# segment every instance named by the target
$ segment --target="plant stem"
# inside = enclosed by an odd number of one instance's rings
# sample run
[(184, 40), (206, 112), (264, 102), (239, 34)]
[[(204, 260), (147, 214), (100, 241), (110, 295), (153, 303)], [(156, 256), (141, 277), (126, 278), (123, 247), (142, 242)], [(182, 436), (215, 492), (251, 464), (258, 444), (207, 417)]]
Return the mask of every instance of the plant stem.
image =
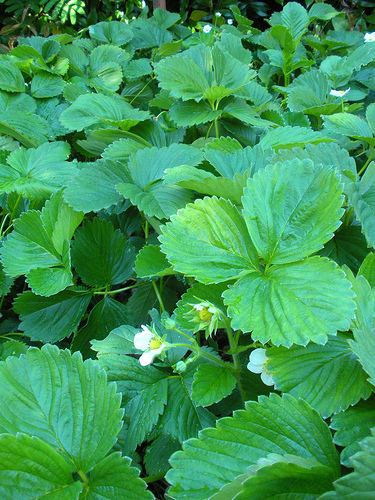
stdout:
[(369, 156), (369, 157), (363, 166), (358, 173), (358, 175), (361, 175), (367, 167), (370, 162), (374, 156), (375, 152), (375, 148), (373, 147)]
[(77, 472), (78, 474), (82, 480), (85, 486), (86, 485), (87, 485), (89, 481), (88, 480), (86, 476), (82, 471), (78, 470)]
[(216, 118), (214, 121), (215, 128), (216, 138), (219, 138), (220, 136), (219, 134), (218, 121)]
[(163, 301), (158, 288), (156, 284), (155, 280), (153, 280), (152, 283), (154, 290), (158, 300), (160, 306), (161, 312), (165, 312), (165, 307), (163, 303)]
[(10, 219), (8, 228), (12, 225), (13, 219), (19, 204), (22, 198), (22, 195), (20, 194), (17, 199), (10, 216)]
[(97, 291), (93, 292), (93, 295), (114, 295), (121, 292), (126, 291), (133, 288), (140, 286), (143, 283), (136, 283), (136, 284), (119, 289), (108, 291)]
[(236, 353), (239, 338), (239, 334), (236, 334), (235, 338), (233, 337), (232, 328), (227, 320), (226, 329), (229, 343), (232, 354), (231, 354), (233, 361), (233, 365), (235, 374), (243, 403), (246, 401), (246, 395), (244, 390), (242, 386), (240, 374), (241, 370), (241, 365), (237, 351)]

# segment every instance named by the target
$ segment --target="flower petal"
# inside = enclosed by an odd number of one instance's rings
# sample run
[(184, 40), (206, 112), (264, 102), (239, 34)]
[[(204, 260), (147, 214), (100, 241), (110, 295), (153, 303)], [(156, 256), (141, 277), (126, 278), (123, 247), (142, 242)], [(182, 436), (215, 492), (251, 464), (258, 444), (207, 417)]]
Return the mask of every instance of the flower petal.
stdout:
[(263, 364), (254, 364), (251, 362), (250, 361), (247, 365), (247, 369), (253, 373), (257, 373), (256, 374), (262, 373), (264, 368)]
[(156, 356), (158, 356), (163, 350), (165, 346), (166, 345), (162, 345), (159, 349), (148, 350), (141, 355), (139, 359), (141, 366), (146, 366), (151, 364)]
[[(144, 351), (148, 349), (151, 341), (154, 337), (155, 336), (153, 332), (152, 332), (147, 329), (142, 329), (144, 330), (143, 331), (136, 334), (133, 341), (134, 345), (135, 348)], [(143, 324), (142, 327), (143, 328)]]
[(268, 386), (274, 386), (273, 373), (267, 371), (263, 371), (261, 375), (261, 379), (264, 384)]
[(249, 360), (252, 363), (256, 365), (261, 365), (265, 364), (268, 360), (267, 356), (266, 355), (266, 349), (262, 348), (257, 348), (250, 353)]

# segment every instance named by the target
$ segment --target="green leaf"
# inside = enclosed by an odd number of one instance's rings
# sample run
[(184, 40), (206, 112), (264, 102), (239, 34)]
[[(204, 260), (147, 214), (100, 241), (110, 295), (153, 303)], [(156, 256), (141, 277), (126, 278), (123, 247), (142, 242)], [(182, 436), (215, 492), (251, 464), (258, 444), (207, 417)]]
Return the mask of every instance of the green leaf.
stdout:
[(128, 24), (123, 22), (113, 21), (108, 22), (104, 21), (89, 27), (89, 33), (91, 38), (98, 41), (115, 45), (122, 46), (126, 44), (133, 38), (133, 34)]
[(349, 200), (355, 211), (357, 219), (361, 222), (363, 232), (369, 245), (375, 248), (375, 239), (374, 235), (375, 227), (375, 162), (371, 162), (359, 182), (347, 184), (346, 190)]
[(253, 244), (247, 231), (245, 223), (236, 207), (227, 200), (207, 197), (202, 200), (197, 200), (194, 204), (190, 204), (175, 215), (171, 217), (171, 221), (161, 228), (163, 234), (159, 238), (162, 244), (161, 248), (173, 266), (175, 270), (189, 276), (194, 276), (199, 281), (206, 283), (217, 283), (238, 277), (243, 269), (257, 266), (258, 260)]
[(46, 344), (42, 349), (30, 348), (25, 356), (18, 358), (10, 357), (0, 364), (0, 392), (2, 404), (0, 406), (0, 431), (15, 434), (19, 432), (28, 433), (45, 441), (61, 453), (72, 469), (86, 473), (91, 470), (98, 461), (102, 460), (114, 444), (121, 425), (122, 412), (120, 408), (120, 398), (114, 385), (107, 385), (106, 373), (90, 360), (83, 362), (78, 352), (73, 355), (67, 350), (61, 352), (57, 347)]
[(362, 262), (365, 258), (368, 252), (367, 242), (361, 231), (361, 226), (357, 225), (349, 225), (347, 226), (341, 226), (335, 234), (334, 238), (327, 242), (324, 247), (319, 253), (319, 255), (327, 257), (335, 261), (341, 266), (345, 264), (354, 272), (357, 272)]
[(63, 290), (72, 283), (72, 276), (70, 265), (69, 243), (75, 228), (82, 222), (83, 214), (75, 212), (63, 202), (61, 191), (47, 201), (41, 212), (33, 210), (23, 213), (14, 225), (14, 229), (5, 242), (1, 252), (4, 269), (7, 274), (14, 277), (25, 274), (34, 293), (47, 296), (55, 294)]
[(131, 500), (152, 500), (154, 497), (152, 493), (146, 489), (146, 483), (138, 478), (139, 470), (134, 467), (129, 467), (130, 461), (129, 457), (124, 457), (119, 453), (112, 453), (96, 465), (91, 472), (89, 477), (88, 486), (83, 495), (80, 496), (80, 500), (118, 500), (122, 499)]
[(125, 62), (129, 58), (129, 54), (118, 47), (111, 45), (100, 45), (93, 50), (90, 54), (89, 61), (89, 76), (88, 85), (93, 88), (98, 92), (115, 92), (118, 90), (123, 78), (122, 70), (120, 64)]
[(222, 114), (222, 110), (213, 110), (207, 101), (196, 102), (191, 100), (189, 101), (181, 102), (177, 102), (171, 107), (169, 111), (171, 119), (180, 127), (185, 127), (213, 121), (219, 118)]
[(111, 223), (95, 218), (91, 221), (88, 221), (81, 227), (77, 229), (72, 247), (72, 262), (78, 273), (85, 283), (97, 287), (105, 287), (126, 282), (132, 276), (134, 269), (134, 265), (135, 251), (128, 241), (125, 235), (119, 230), (115, 230)]
[(337, 177), (333, 171), (321, 166), (316, 166), (309, 160), (293, 160), (292, 162), (278, 163), (273, 166), (269, 166), (257, 173), (253, 178), (249, 179), (243, 196), (244, 216), (249, 233), (259, 254), (267, 264), (282, 264), (299, 260), (320, 249), (326, 242), (332, 238), (334, 232), (341, 224), (340, 219), (343, 213), (342, 205), (343, 201), (342, 188)]
[[(281, 23), (277, 18), (278, 23), (288, 28), (292, 35), (295, 40), (299, 40), (306, 30), (309, 23), (309, 17), (307, 12), (305, 8), (300, 4), (296, 2), (288, 2), (284, 7), (280, 15), (280, 19)], [(270, 21), (272, 26), (274, 24), (273, 17), (272, 15)]]
[(172, 97), (179, 98), (183, 100), (194, 99), (197, 101), (201, 100), (206, 89), (210, 86), (205, 76), (202, 71), (195, 62), (183, 55), (176, 55), (169, 58), (165, 58), (155, 66), (155, 73), (158, 79), (160, 87), (165, 90), (169, 90)]
[(172, 144), (171, 146), (163, 148), (147, 148), (140, 150), (130, 158), (127, 168), (129, 173), (130, 182), (122, 182), (116, 185), (118, 192), (128, 199), (149, 217), (156, 217), (160, 219), (167, 218), (192, 200), (192, 193), (180, 187), (163, 183), (161, 179), (164, 175), (164, 169), (171, 168), (182, 164), (195, 165), (200, 161), (202, 157), (201, 153), (194, 148), (181, 144)]
[(366, 109), (366, 117), (368, 124), (371, 129), (372, 133), (375, 134), (375, 103), (371, 103)]
[(209, 406), (221, 400), (232, 392), (236, 385), (237, 381), (231, 371), (225, 367), (219, 366), (200, 364), (194, 375), (194, 380), (192, 388), (192, 398), (195, 403), (200, 406)]
[(25, 114), (25, 112), (15, 111), (10, 114), (9, 112), (0, 112), (0, 133), (10, 136), (19, 141), (24, 146), (28, 148), (35, 148), (48, 141), (48, 138), (50, 134), (50, 129), (46, 121), (41, 117), (37, 115)]
[(228, 307), (228, 313), (232, 320), (232, 327), (247, 332), (253, 331), (252, 336), (253, 340), (258, 340), (264, 344), (270, 340), (275, 346), (282, 345), (289, 348), (292, 344), (305, 345), (310, 341), (324, 345), (329, 334), (336, 334), (337, 330), (345, 331), (349, 329), (350, 321), (354, 316), (355, 304), (350, 282), (345, 279), (345, 274), (330, 260), (314, 256), (298, 262), (271, 266), (264, 275), (259, 271), (250, 272), (224, 292), (224, 302)]
[(321, 497), (322, 500), (330, 500), (349, 499), (353, 498), (361, 500), (371, 499), (375, 490), (375, 429), (372, 429), (372, 435), (361, 442), (360, 445), (361, 450), (350, 459), (355, 471), (341, 478), (334, 483), (335, 489), (335, 493), (331, 492), (326, 494)]
[(73, 340), (70, 347), (72, 352), (76, 351), (80, 351), (84, 358), (93, 357), (93, 354), (88, 343), (94, 339), (100, 340), (105, 338), (109, 333), (112, 330), (129, 321), (129, 311), (125, 305), (109, 297), (104, 297), (101, 301), (96, 304), (91, 310), (86, 324), (74, 334)]
[(314, 19), (318, 19), (322, 20), (327, 21), (339, 15), (340, 13), (341, 12), (335, 10), (331, 5), (323, 3), (314, 3), (311, 7), (309, 11), (309, 16), (310, 20)]
[(62, 94), (65, 84), (65, 82), (61, 76), (57, 75), (53, 75), (49, 73), (43, 71), (36, 74), (33, 78), (31, 82), (31, 93), (34, 98), (49, 98), (57, 96)]
[(53, 343), (70, 336), (77, 328), (88, 306), (91, 299), (91, 293), (81, 293), (71, 290), (65, 290), (49, 297), (42, 297), (29, 291), (24, 292), (17, 297), (14, 303), (14, 309), (20, 316), (21, 322), (19, 326), (20, 330), (25, 332), (25, 335), (36, 341), (49, 342)]
[(274, 148), (275, 150), (282, 149), (290, 149), (294, 147), (304, 147), (307, 143), (318, 144), (325, 142), (329, 142), (333, 141), (322, 134), (322, 133), (314, 131), (305, 127), (301, 127), (297, 126), (293, 127), (289, 126), (283, 126), (270, 131), (263, 137), (259, 143), (263, 149)]
[(67, 143), (59, 141), (54, 141), (56, 142), (43, 144), (36, 149), (29, 149), (21, 148), (10, 153), (7, 159), (7, 165), (0, 164), (0, 193), (8, 193), (15, 191), (23, 197), (31, 199), (39, 199), (48, 198), (51, 194), (67, 184), (70, 179), (76, 174), (76, 167), (73, 163), (65, 161), (70, 153), (70, 148)]
[(171, 437), (171, 436), (162, 434), (158, 436), (146, 450), (144, 461), (147, 474), (152, 475), (163, 473), (170, 468), (169, 459), (174, 452), (180, 450), (181, 446), (178, 440)]
[(1, 434), (0, 439), (0, 495), (3, 500), (12, 500), (16, 498), (34, 499), (43, 497), (58, 500), (78, 500), (83, 484), (79, 481), (74, 481), (72, 474), (72, 467), (53, 447), (37, 437), (19, 433), (15, 436), (10, 434)]
[(356, 357), (350, 348), (346, 338), (341, 336), (337, 338), (329, 336), (328, 342), (323, 346), (309, 343), (306, 347), (292, 346), (288, 349), (284, 348), (272, 348), (267, 350), (267, 357), (271, 358), (266, 367), (273, 373), (276, 389), (304, 399), (325, 418), (333, 413), (337, 413), (357, 403), (361, 398), (366, 399), (370, 396), (372, 390), (370, 385), (366, 382), (367, 375), (363, 370)]
[(370, 329), (367, 325), (363, 325), (360, 329), (353, 329), (354, 341), (349, 341), (352, 349), (358, 357), (361, 364), (370, 377), (368, 380), (372, 385), (375, 385), (375, 329)]
[(373, 134), (371, 129), (368, 125), (367, 122), (358, 116), (347, 113), (338, 113), (324, 117), (324, 125), (329, 131), (355, 138), (372, 138)]
[(298, 457), (287, 455), (283, 457), (272, 454), (262, 461), (261, 465), (254, 475), (244, 481), (243, 486), (243, 490), (236, 496), (236, 500), (245, 500), (250, 498), (253, 500), (275, 500), (281, 496), (287, 495), (290, 500), (304, 499), (313, 500), (320, 498), (321, 494), (331, 489), (333, 478), (331, 469), (312, 460), (305, 460)]
[(375, 253), (371, 252), (370, 252), (363, 261), (358, 271), (358, 276), (360, 275), (364, 276), (369, 283), (372, 288), (374, 288), (375, 286)]
[(272, 393), (269, 398), (263, 396), (259, 397), (259, 402), (247, 402), (244, 410), (235, 411), (233, 417), (228, 417), (218, 420), (216, 429), (206, 429), (201, 432), (198, 439), (192, 439), (184, 444), (184, 451), (175, 453), (170, 460), (172, 468), (167, 474), (167, 480), (172, 484), (170, 495), (177, 500), (210, 498), (224, 486), (232, 481), (239, 475), (244, 473), (248, 467), (255, 464), (259, 459), (264, 458), (270, 453), (284, 454), (292, 454), (308, 460), (312, 459), (329, 468), (334, 478), (339, 476), (339, 462), (328, 427), (315, 411), (305, 402), (284, 394), (282, 398)]
[(127, 102), (123, 98), (101, 94), (85, 94), (79, 96), (70, 107), (63, 111), (60, 116), (60, 120), (63, 126), (70, 130), (75, 130), (79, 131), (96, 124), (100, 124), (104, 123), (127, 130), (140, 122), (150, 117), (149, 112), (145, 111), (141, 111), (133, 107)]
[(148, 277), (161, 276), (165, 276), (175, 274), (165, 256), (161, 251), (159, 245), (148, 245), (144, 246), (138, 254), (135, 264), (135, 271), (138, 277), (144, 278)]
[(0, 361), (6, 360), (5, 359), (9, 356), (15, 356), (19, 357), (21, 354), (25, 354), (29, 346), (26, 344), (22, 342), (15, 340), (11, 339), (13, 340), (8, 340), (4, 342), (0, 343)]
[(361, 400), (355, 407), (351, 407), (346, 410), (332, 417), (330, 427), (336, 431), (334, 435), (334, 443), (344, 448), (341, 454), (341, 463), (346, 467), (351, 467), (350, 457), (357, 453), (360, 449), (359, 443), (365, 438), (371, 434), (371, 429), (375, 424), (375, 411), (373, 397), (365, 402)]
[(21, 72), (17, 65), (12, 62), (8, 60), (2, 59), (0, 69), (0, 89), (9, 92), (25, 92), (25, 82)]
[(221, 176), (233, 179), (236, 173), (244, 174), (249, 171), (253, 174), (266, 166), (267, 162), (266, 157), (266, 152), (257, 145), (254, 147), (246, 147), (242, 149), (237, 149), (233, 151), (223, 151), (219, 149), (210, 148), (206, 149), (204, 153), (205, 159), (209, 161), (219, 173)]

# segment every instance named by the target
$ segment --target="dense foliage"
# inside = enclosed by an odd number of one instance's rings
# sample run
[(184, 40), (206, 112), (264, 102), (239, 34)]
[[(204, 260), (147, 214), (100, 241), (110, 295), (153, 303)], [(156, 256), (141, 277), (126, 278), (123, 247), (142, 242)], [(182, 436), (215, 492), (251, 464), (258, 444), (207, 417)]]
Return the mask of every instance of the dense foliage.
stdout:
[(130, 21), (101, 21), (79, 35), (63, 34), (19, 38), (16, 48), (0, 56), (0, 168), (2, 321), (0, 328), (0, 498), (5, 499), (143, 499), (164, 498), (195, 500), (293, 499), (306, 500), (370, 499), (375, 493), (375, 253), (375, 34), (352, 30), (346, 14), (325, 3), (313, 3), (308, 9), (292, 1), (269, 18), (269, 28), (259, 31), (235, 4), (229, 8), (232, 18), (216, 13), (207, 24), (203, 16), (193, 30), (182, 24), (180, 15), (159, 9)]

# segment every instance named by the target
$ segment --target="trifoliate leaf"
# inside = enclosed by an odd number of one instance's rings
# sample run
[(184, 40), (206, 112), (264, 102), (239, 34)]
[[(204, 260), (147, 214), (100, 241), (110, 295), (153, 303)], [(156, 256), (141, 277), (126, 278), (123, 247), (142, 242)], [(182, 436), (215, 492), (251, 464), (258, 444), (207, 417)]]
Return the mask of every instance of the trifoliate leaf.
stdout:
[(48, 198), (51, 194), (67, 184), (70, 179), (75, 176), (77, 170), (75, 164), (70, 162), (65, 161), (70, 153), (70, 146), (66, 143), (58, 141), (51, 143), (46, 143), (40, 146), (36, 149), (29, 149), (21, 148), (9, 154), (7, 160), (7, 165), (0, 165), (0, 193), (8, 193), (15, 191), (23, 197), (31, 199), (39, 199)]
[(48, 297), (43, 297), (27, 291), (19, 295), (14, 303), (14, 309), (20, 316), (21, 322), (18, 328), (33, 340), (53, 343), (63, 339), (71, 335), (77, 328), (88, 306), (91, 299), (91, 293), (87, 293), (71, 290), (66, 290)]
[(107, 454), (115, 442), (122, 423), (121, 400), (114, 385), (107, 385), (106, 374), (91, 360), (83, 361), (79, 353), (72, 355), (68, 350), (60, 351), (57, 347), (46, 344), (40, 349), (30, 348), (25, 356), (18, 358), (10, 357), (0, 364), (0, 432), (14, 434), (18, 432), (28, 433), (45, 441), (62, 455), (70, 465), (70, 470), (88, 472)]
[(176, 271), (181, 272), (189, 276), (194, 276), (197, 280), (207, 284), (212, 283), (217, 283), (238, 277), (243, 269), (257, 267), (258, 258), (242, 217), (235, 206), (227, 200), (207, 197), (202, 200), (198, 199), (194, 204), (190, 204), (175, 215), (171, 217), (171, 222), (162, 227), (162, 234), (159, 238), (162, 244), (161, 248)]
[(41, 71), (34, 76), (31, 82), (31, 93), (34, 98), (50, 98), (58, 96), (62, 94), (65, 84), (65, 82), (62, 77), (58, 75), (54, 75), (46, 72)]
[(97, 40), (104, 43), (108, 43), (113, 45), (122, 46), (128, 43), (133, 37), (132, 31), (127, 23), (123, 23), (116, 21), (103, 21), (89, 27), (89, 31), (90, 37), (95, 40)]
[(375, 411), (373, 397), (366, 401), (361, 401), (353, 407), (349, 408), (345, 411), (332, 416), (330, 427), (336, 431), (334, 435), (334, 443), (344, 448), (341, 453), (341, 463), (347, 467), (351, 467), (350, 457), (357, 453), (360, 449), (359, 443), (365, 438), (371, 434), (371, 429), (375, 424)]
[(292, 162), (278, 163), (258, 172), (253, 178), (249, 179), (243, 196), (244, 216), (250, 235), (259, 254), (267, 264), (282, 264), (299, 260), (322, 248), (323, 244), (332, 238), (334, 232), (341, 224), (340, 219), (343, 213), (342, 205), (343, 201), (342, 187), (334, 173), (326, 168), (316, 166), (309, 160), (293, 160)]
[(0, 495), (3, 500), (12, 500), (16, 498), (34, 499), (43, 497), (58, 500), (78, 500), (83, 486), (82, 482), (73, 479), (72, 472), (72, 466), (50, 445), (38, 437), (17, 433), (16, 435), (6, 434), (0, 435)]
[(224, 366), (219, 366), (200, 364), (194, 375), (194, 381), (192, 387), (192, 398), (195, 403), (200, 406), (209, 406), (220, 401), (231, 393), (235, 387), (237, 382), (236, 378), (230, 370)]
[(354, 315), (355, 304), (350, 282), (345, 279), (345, 275), (332, 261), (315, 256), (295, 263), (271, 266), (263, 275), (260, 271), (249, 272), (223, 293), (225, 303), (228, 307), (228, 313), (232, 319), (232, 327), (247, 332), (253, 331), (252, 338), (266, 344), (270, 339), (274, 345), (289, 347), (293, 344), (304, 345), (311, 341), (320, 344), (326, 344), (328, 334), (335, 334), (339, 330), (345, 331), (349, 329), (350, 322)]
[(309, 344), (305, 347), (292, 346), (288, 349), (280, 347), (267, 349), (267, 355), (270, 359), (266, 367), (272, 373), (276, 389), (286, 392), (297, 398), (301, 397), (306, 401), (325, 418), (333, 413), (337, 413), (357, 403), (361, 398), (366, 399), (371, 395), (371, 385), (366, 382), (367, 375), (363, 370), (357, 358), (351, 350), (346, 338), (341, 336), (337, 338), (329, 336), (328, 342), (324, 345)]
[(86, 223), (76, 231), (74, 241), (72, 244), (72, 261), (74, 266), (82, 279), (86, 284), (98, 287), (103, 287), (122, 283), (128, 280), (134, 271), (135, 249), (131, 245), (124, 234), (119, 230), (115, 230), (111, 223), (96, 218)]
[(312, 459), (331, 470), (333, 478), (338, 477), (340, 473), (338, 457), (328, 427), (317, 413), (303, 400), (297, 400), (286, 394), (282, 398), (272, 393), (269, 398), (261, 396), (258, 402), (247, 402), (244, 410), (235, 411), (233, 416), (218, 420), (216, 429), (211, 428), (201, 431), (198, 439), (192, 439), (184, 444), (184, 451), (175, 453), (170, 460), (172, 468), (167, 474), (167, 480), (172, 484), (170, 495), (177, 500), (196, 498), (202, 499), (209, 498), (227, 484), (246, 471), (248, 467), (255, 464), (261, 458), (265, 458), (269, 453), (292, 454), (305, 459)]

